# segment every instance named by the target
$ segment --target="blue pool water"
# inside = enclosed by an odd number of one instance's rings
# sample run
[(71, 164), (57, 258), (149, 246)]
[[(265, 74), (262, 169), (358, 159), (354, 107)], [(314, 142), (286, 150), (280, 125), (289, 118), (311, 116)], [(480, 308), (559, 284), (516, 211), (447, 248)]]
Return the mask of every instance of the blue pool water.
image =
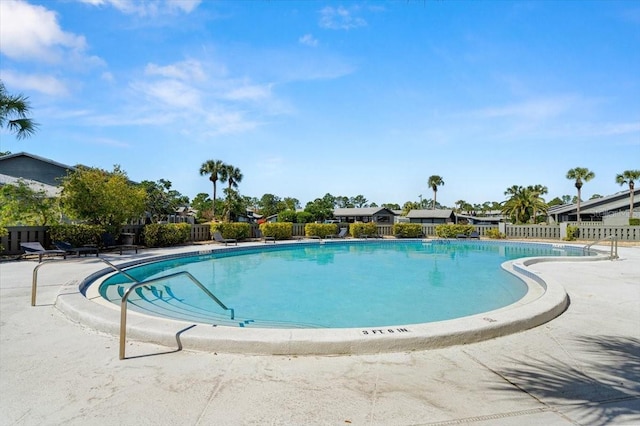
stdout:
[[(159, 282), (130, 296), (130, 308), (146, 313), (202, 323), (248, 327), (311, 328), (322, 327), (341, 328), (401, 325), (438, 321), (467, 316), (493, 310), (514, 303), (526, 294), (528, 288), (521, 280), (501, 269), (501, 263), (521, 257), (584, 255), (580, 249), (542, 244), (523, 244), (475, 241), (358, 241), (276, 245), (263, 246), (176, 258), (130, 268), (126, 272), (141, 281), (179, 271), (189, 271), (228, 307), (235, 310), (234, 320), (184, 276), (165, 282)], [(118, 273), (104, 281), (100, 287), (101, 296), (118, 304), (124, 291), (132, 283)]]

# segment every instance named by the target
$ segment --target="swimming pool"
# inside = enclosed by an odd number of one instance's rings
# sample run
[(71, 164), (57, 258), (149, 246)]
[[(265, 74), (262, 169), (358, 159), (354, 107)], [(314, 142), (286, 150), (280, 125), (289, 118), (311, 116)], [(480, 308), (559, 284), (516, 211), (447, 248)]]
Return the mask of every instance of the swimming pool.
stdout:
[[(503, 262), (530, 256), (583, 256), (584, 252), (579, 248), (561, 245), (480, 241), (436, 240), (390, 241), (360, 241), (273, 245), (238, 249), (225, 249), (157, 261), (127, 269), (127, 273), (141, 282), (179, 271), (187, 271), (236, 313), (234, 319), (183, 277), (141, 289), (130, 297), (130, 309), (143, 313), (198, 323), (249, 328), (374, 328), (427, 323), (465, 317), (502, 308), (523, 299), (530, 289), (524, 281), (500, 267)], [(115, 273), (100, 284), (99, 293), (107, 300), (119, 303), (125, 290), (131, 283), (130, 278)]]

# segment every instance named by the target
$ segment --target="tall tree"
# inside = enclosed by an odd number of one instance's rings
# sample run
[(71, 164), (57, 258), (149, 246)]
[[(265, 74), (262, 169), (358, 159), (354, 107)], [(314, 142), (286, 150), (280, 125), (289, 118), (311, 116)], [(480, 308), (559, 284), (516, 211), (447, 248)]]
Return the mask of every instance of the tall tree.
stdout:
[(623, 185), (628, 184), (630, 193), (630, 203), (629, 218), (631, 219), (633, 218), (634, 204), (634, 191), (635, 185), (634, 181), (640, 180), (640, 170), (627, 170), (620, 174), (616, 175), (616, 183)]
[(217, 181), (220, 180), (225, 181), (225, 179), (221, 179), (221, 175), (223, 175), (225, 170), (227, 166), (220, 160), (208, 160), (202, 164), (199, 171), (200, 175), (209, 175), (209, 180), (212, 182), (213, 188), (212, 218), (215, 219), (215, 212), (217, 193)]
[(233, 209), (233, 205), (236, 201), (234, 196), (238, 196), (233, 192), (238, 186), (238, 184), (243, 180), (243, 175), (240, 169), (232, 165), (225, 165), (221, 171), (220, 176), (220, 180), (228, 183), (228, 187), (226, 191), (227, 197), (225, 219), (230, 222), (231, 214)]
[(30, 105), (27, 97), (21, 94), (17, 95), (11, 95), (7, 93), (4, 83), (0, 80), (0, 128), (6, 127), (11, 132), (15, 133), (17, 139), (23, 139), (34, 134), (38, 126), (32, 119), (27, 117), (30, 110)]
[(510, 195), (510, 198), (504, 202), (502, 209), (503, 214), (507, 215), (515, 223), (527, 223), (532, 216), (534, 211), (546, 211), (546, 205), (542, 199), (538, 196), (531, 186), (527, 187), (517, 186), (514, 185), (505, 191), (505, 195)]
[[(545, 185), (536, 184), (538, 185), (528, 186), (532, 193), (532, 197), (536, 199), (533, 203), (532, 221), (533, 225), (537, 223), (537, 207), (540, 203), (538, 201), (544, 203), (544, 199), (541, 196), (548, 193), (548, 189)], [(545, 210), (546, 212), (546, 207)]]
[(434, 196), (432, 205), (432, 209), (435, 209), (436, 205), (436, 200), (438, 188), (438, 186), (442, 186), (445, 184), (441, 176), (435, 175), (433, 175), (429, 177), (428, 182), (428, 186), (432, 189)]
[(358, 195), (350, 198), (350, 203), (354, 205), (354, 207), (359, 208), (367, 207), (368, 205), (368, 200), (362, 195)]
[(159, 221), (168, 219), (168, 215), (175, 214), (178, 208), (189, 204), (189, 199), (181, 194), (177, 191), (171, 189), (172, 183), (166, 179), (161, 179), (156, 182), (145, 180), (140, 183), (147, 193), (145, 208), (154, 223)]
[(595, 173), (586, 168), (576, 167), (577, 168), (570, 169), (567, 173), (566, 178), (571, 180), (575, 180), (575, 184), (574, 184), (577, 189), (577, 219), (578, 225), (581, 221), (580, 214), (581, 190), (584, 182), (587, 182), (595, 177)]

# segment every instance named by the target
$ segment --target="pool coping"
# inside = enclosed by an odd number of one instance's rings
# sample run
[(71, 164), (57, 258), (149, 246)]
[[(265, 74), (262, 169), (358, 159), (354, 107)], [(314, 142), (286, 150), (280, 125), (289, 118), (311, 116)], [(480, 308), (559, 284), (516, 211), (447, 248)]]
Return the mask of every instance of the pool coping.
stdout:
[[(127, 339), (210, 352), (274, 355), (334, 355), (365, 354), (433, 349), (482, 341), (526, 330), (543, 324), (562, 314), (569, 304), (569, 297), (561, 284), (535, 271), (532, 267), (541, 262), (590, 261), (603, 260), (609, 258), (604, 252), (591, 249), (598, 255), (585, 257), (528, 257), (505, 262), (502, 267), (525, 282), (529, 288), (526, 296), (517, 302), (496, 310), (457, 319), (419, 324), (369, 328), (295, 329), (275, 329), (216, 326), (156, 317), (129, 310), (127, 321)], [(87, 278), (105, 274), (105, 268), (85, 278), (79, 285), (77, 280), (62, 287), (54, 305), (70, 319), (97, 331), (115, 335), (120, 334), (120, 310), (118, 306), (104, 300), (97, 291), (86, 287)], [(120, 263), (119, 268), (155, 260), (209, 253), (214, 250), (228, 250), (233, 248), (225, 247), (170, 254)], [(515, 242), (519, 244), (552, 245), (556, 247), (582, 247), (574, 245), (525, 242)], [(282, 244), (330, 244), (335, 242), (302, 241)], [(246, 244), (242, 248), (263, 246), (258, 244)]]

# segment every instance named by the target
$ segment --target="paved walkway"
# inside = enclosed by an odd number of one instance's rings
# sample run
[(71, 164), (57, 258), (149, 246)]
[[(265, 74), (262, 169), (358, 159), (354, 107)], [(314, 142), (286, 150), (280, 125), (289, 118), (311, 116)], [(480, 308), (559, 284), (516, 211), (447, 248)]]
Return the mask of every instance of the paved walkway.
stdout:
[(129, 341), (126, 361), (118, 360), (118, 337), (97, 332), (69, 320), (53, 305), (60, 292), (74, 288), (78, 277), (96, 271), (96, 262), (90, 258), (63, 262), (39, 274), (38, 306), (30, 307), (31, 279), (35, 261), (0, 262), (0, 424), (5, 425), (374, 425), (600, 425), (617, 424), (640, 425), (640, 247), (620, 248), (620, 261), (540, 263), (534, 266), (541, 276), (563, 283), (572, 301), (567, 311), (555, 320), (531, 330), (475, 344), (425, 351), (355, 356), (254, 356), (198, 352)]

